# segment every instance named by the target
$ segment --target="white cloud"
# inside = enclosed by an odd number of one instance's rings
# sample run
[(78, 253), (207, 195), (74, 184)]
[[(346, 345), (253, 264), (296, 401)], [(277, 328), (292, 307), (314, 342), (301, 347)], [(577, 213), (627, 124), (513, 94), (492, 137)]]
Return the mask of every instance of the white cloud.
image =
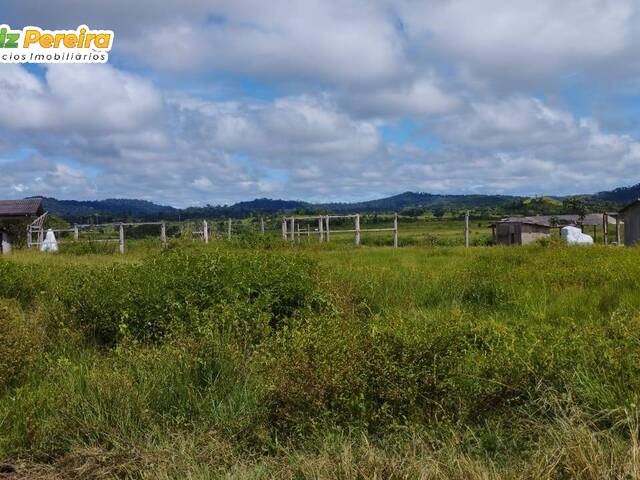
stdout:
[[(38, 152), (26, 160), (1, 161), (0, 193), (141, 197), (174, 204), (235, 201), (264, 194), (322, 200), (369, 198), (410, 188), (446, 192), (556, 193), (597, 190), (631, 182), (625, 175), (639, 167), (640, 146), (630, 133), (607, 129), (586, 104), (579, 115), (567, 109), (566, 87), (577, 77), (587, 92), (595, 91), (606, 100), (638, 80), (639, 5), (631, 0), (488, 0), (427, 1), (397, 0), (307, 0), (297, 1), (222, 0), (109, 2), (11, 0), (2, 5), (4, 18), (15, 26), (71, 27), (84, 23), (117, 31), (112, 65), (50, 66), (40, 75), (18, 66), (0, 66), (0, 109), (13, 114), (0, 116), (0, 152), (8, 159), (22, 148)], [(408, 118), (422, 130), (394, 137), (392, 132)], [(421, 141), (421, 133), (433, 140), (434, 147)], [(606, 91), (596, 78), (607, 79)]]
[(144, 127), (145, 123), (155, 120), (161, 111), (161, 97), (158, 91), (148, 82), (136, 76), (119, 71), (108, 65), (51, 65), (47, 67), (44, 82), (23, 68), (15, 65), (2, 65), (0, 85), (0, 110), (21, 113), (0, 116), (0, 125), (10, 128), (70, 133), (92, 131), (101, 133), (126, 132)]
[[(5, 102), (16, 101), (12, 108), (21, 109), (20, 99), (27, 99), (44, 113), (38, 122), (6, 120), (4, 126), (18, 146), (30, 145), (40, 152), (41, 171), (34, 167), (35, 160), (15, 162), (2, 167), (16, 171), (17, 167), (27, 167), (25, 174), (3, 178), (0, 192), (12, 185), (24, 185), (24, 193), (43, 194), (58, 190), (60, 195), (76, 195), (83, 199), (88, 195), (150, 198), (181, 205), (198, 200), (233, 201), (263, 193), (292, 192), (285, 186), (292, 181), (302, 196), (314, 195), (314, 191), (305, 189), (310, 183), (339, 173), (350, 179), (385, 152), (377, 127), (371, 122), (353, 119), (339, 108), (327, 97), (296, 96), (279, 98), (271, 102), (217, 102), (184, 95), (163, 95), (150, 84), (110, 67), (87, 74), (87, 66), (69, 81), (76, 69), (71, 67), (49, 68), (42, 80), (16, 66), (17, 77), (23, 76), (34, 94), (12, 97), (7, 90), (0, 90), (0, 98)], [(84, 171), (71, 168), (60, 162), (45, 158), (70, 158), (88, 170)], [(93, 97), (89, 94), (96, 81), (105, 87)], [(270, 181), (274, 168), (286, 174)]]
[[(27, 74), (24, 78), (43, 110), (55, 105), (63, 119), (73, 117), (74, 133), (59, 134), (56, 127), (45, 124), (6, 123), (4, 132), (14, 140), (35, 147), (41, 153), (26, 160), (1, 163), (4, 174), (0, 190), (6, 194), (38, 194), (80, 198), (114, 196), (143, 198), (179, 205), (201, 202), (229, 202), (265, 195), (316, 200), (369, 198), (408, 189), (422, 189), (436, 192), (517, 193), (566, 193), (597, 190), (627, 182), (623, 172), (640, 167), (640, 145), (631, 136), (605, 132), (594, 119), (577, 117), (531, 96), (518, 95), (497, 99), (459, 101), (451, 112), (426, 115), (425, 126), (443, 145), (431, 153), (409, 143), (386, 146), (375, 122), (355, 118), (336, 104), (332, 95), (287, 96), (270, 101), (214, 101), (179, 93), (163, 94), (148, 83), (142, 90), (152, 89), (154, 102), (142, 101), (142, 112), (156, 111), (163, 121), (144, 115), (127, 120), (134, 123), (129, 133), (121, 131), (120, 124), (101, 114), (106, 129), (96, 132), (94, 110), (60, 103), (68, 91), (55, 85), (64, 75), (39, 80)], [(126, 97), (120, 89), (114, 89), (112, 101), (104, 90), (98, 107), (121, 102), (124, 109), (136, 106), (135, 97)], [(89, 75), (79, 76), (72, 92), (86, 92), (97, 77)], [(107, 78), (126, 78), (122, 72), (109, 71)], [(55, 157), (72, 159), (78, 167), (59, 161)], [(603, 164), (612, 173), (603, 178)], [(0, 89), (0, 98), (9, 98)], [(17, 77), (25, 73), (18, 68)]]
[(443, 191), (475, 191), (485, 193), (506, 193), (551, 194), (586, 193), (628, 184), (628, 171), (640, 169), (640, 142), (627, 135), (604, 132), (595, 120), (588, 118), (578, 118), (567, 112), (549, 106), (537, 98), (517, 96), (497, 101), (471, 103), (466, 111), (442, 119), (434, 125), (434, 130), (445, 143), (444, 149), (434, 154), (428, 154), (418, 151), (409, 152), (411, 160), (402, 166), (404, 178), (422, 178), (421, 188)]
[(89, 178), (81, 170), (36, 155), (24, 160), (2, 163), (2, 180), (0, 184), (0, 195), (11, 196), (9, 197), (31, 195), (35, 193), (46, 196), (73, 197), (86, 198), (97, 193)]
[(286, 0), (238, 0), (194, 1), (168, 0), (161, 2), (146, 0), (135, 1), (114, 0), (100, 4), (70, 0), (49, 4), (34, 0), (25, 0), (11, 6), (5, 14), (6, 20), (18, 25), (39, 21), (44, 25), (63, 25), (85, 23), (113, 29), (116, 34), (116, 50), (133, 54), (139, 60), (158, 69), (172, 71), (219, 69), (275, 78), (287, 76), (317, 80), (360, 83), (393, 76), (402, 66), (402, 44), (386, 11), (380, 4), (366, 0), (350, 0), (330, 1), (304, 0), (293, 2)]
[(266, 104), (255, 103), (251, 104), (221, 103), (201, 101), (180, 95), (170, 100), (188, 125), (185, 129), (200, 137), (199, 141), (226, 151), (253, 156), (258, 161), (270, 166), (285, 167), (313, 160), (322, 162), (324, 168), (352, 162), (360, 162), (369, 155), (373, 155), (382, 147), (380, 135), (375, 125), (371, 122), (355, 120), (340, 110), (327, 99), (304, 96), (281, 98)]
[(378, 89), (349, 91), (341, 97), (342, 103), (360, 115), (388, 117), (410, 115), (416, 116), (434, 115), (448, 113), (460, 107), (463, 102), (453, 94), (446, 92), (434, 75), (424, 78), (420, 78), (407, 84), (385, 86)]
[(436, 56), (455, 65), (469, 65), (499, 85), (506, 80), (530, 84), (533, 77), (564, 75), (583, 68), (607, 65), (611, 59), (634, 53), (638, 44), (638, 4), (632, 0), (566, 0), (559, 2), (552, 0), (492, 0), (481, 2), (473, 0), (419, 2), (399, 1), (399, 14), (413, 44), (423, 43), (417, 54), (425, 57)]

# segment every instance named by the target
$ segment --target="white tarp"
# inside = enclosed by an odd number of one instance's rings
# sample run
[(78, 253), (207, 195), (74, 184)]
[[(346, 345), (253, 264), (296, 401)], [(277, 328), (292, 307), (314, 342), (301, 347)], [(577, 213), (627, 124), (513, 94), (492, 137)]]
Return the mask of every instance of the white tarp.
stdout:
[(593, 238), (589, 235), (582, 233), (581, 229), (575, 227), (568, 226), (561, 228), (561, 237), (570, 245), (588, 245), (593, 244)]
[(58, 252), (58, 243), (56, 239), (53, 230), (49, 229), (46, 234), (46, 236), (41, 246), (40, 250), (44, 252)]

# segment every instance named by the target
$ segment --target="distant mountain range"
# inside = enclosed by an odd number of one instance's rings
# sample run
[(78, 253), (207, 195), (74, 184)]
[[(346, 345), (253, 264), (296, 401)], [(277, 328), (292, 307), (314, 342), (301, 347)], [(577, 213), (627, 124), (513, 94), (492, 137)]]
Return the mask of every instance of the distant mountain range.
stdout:
[(622, 205), (627, 204), (640, 198), (640, 183), (635, 185), (627, 187), (622, 187), (609, 191), (600, 192), (592, 196), (596, 199), (611, 202)]
[(160, 215), (177, 211), (174, 207), (158, 205), (145, 200), (125, 199), (111, 199), (92, 201), (60, 200), (53, 198), (43, 197), (44, 209), (53, 215), (65, 217), (72, 216), (86, 217), (103, 214), (128, 216), (145, 215)]
[(393, 196), (369, 201), (349, 203), (314, 203), (291, 200), (281, 200), (264, 198), (240, 202), (232, 205), (218, 206), (190, 207), (183, 209), (153, 203), (148, 201), (128, 199), (111, 199), (92, 201), (62, 200), (44, 197), (44, 208), (52, 215), (59, 216), (74, 222), (85, 222), (90, 221), (98, 223), (132, 218), (150, 220), (158, 219), (181, 220), (196, 218), (215, 218), (230, 217), (239, 218), (255, 215), (271, 215), (281, 213), (301, 212), (376, 213), (402, 211), (409, 209), (420, 210), (478, 208), (491, 208), (517, 201), (520, 197), (510, 196), (478, 195), (436, 195), (425, 193), (407, 192)]
[(264, 198), (241, 202), (232, 205), (195, 207), (180, 209), (143, 200), (129, 199), (111, 199), (90, 201), (62, 200), (44, 197), (44, 207), (50, 214), (62, 217), (72, 222), (85, 222), (89, 221), (99, 223), (129, 219), (152, 220), (162, 219), (169, 220), (182, 220), (200, 218), (246, 217), (253, 215), (270, 215), (282, 213), (303, 212), (369, 213), (402, 212), (406, 214), (418, 214), (422, 211), (438, 212), (471, 209), (495, 214), (536, 212), (553, 213), (561, 211), (567, 199), (580, 201), (589, 209), (596, 211), (615, 209), (640, 197), (640, 184), (592, 194), (567, 197), (528, 197), (493, 195), (441, 195), (417, 192), (407, 192), (392, 196), (368, 201), (348, 203), (314, 203), (291, 200), (277, 200)]

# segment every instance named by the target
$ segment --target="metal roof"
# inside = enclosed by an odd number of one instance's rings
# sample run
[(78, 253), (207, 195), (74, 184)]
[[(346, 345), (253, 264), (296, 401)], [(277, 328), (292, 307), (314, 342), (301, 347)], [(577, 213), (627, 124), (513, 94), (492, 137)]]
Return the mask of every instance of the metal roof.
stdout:
[(629, 208), (633, 206), (634, 206), (640, 202), (640, 199), (636, 199), (625, 206), (619, 211), (619, 213), (623, 213), (624, 212)]
[(519, 223), (540, 226), (546, 227), (550, 227), (549, 223), (537, 217), (508, 217), (501, 219), (498, 223)]
[(28, 198), (30, 199), (14, 200), (0, 200), (0, 217), (11, 217), (36, 216), (43, 213), (42, 202), (42, 198)]
[[(551, 226), (553, 219), (557, 226), (564, 226), (581, 224), (587, 226), (598, 226), (603, 224), (603, 213), (591, 213), (585, 215), (581, 222), (579, 215), (575, 214), (547, 215), (540, 215), (524, 217), (520, 216), (508, 217), (502, 219), (501, 222), (524, 223), (546, 226)], [(607, 218), (609, 224), (616, 224), (616, 218), (608, 213)]]

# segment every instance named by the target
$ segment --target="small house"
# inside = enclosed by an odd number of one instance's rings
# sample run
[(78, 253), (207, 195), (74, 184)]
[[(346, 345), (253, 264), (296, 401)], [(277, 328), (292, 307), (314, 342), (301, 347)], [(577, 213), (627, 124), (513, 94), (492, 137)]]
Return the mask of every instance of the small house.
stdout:
[(495, 244), (508, 245), (524, 245), (532, 243), (540, 239), (550, 236), (551, 226), (547, 223), (540, 221), (532, 220), (527, 217), (513, 218), (505, 219), (493, 225), (493, 235)]
[(30, 199), (12, 200), (0, 200), (0, 253), (8, 253), (11, 249), (11, 244), (18, 232), (24, 232), (27, 226), (32, 222), (34, 218), (44, 215), (43, 202), (41, 198), (28, 198)]
[(13, 220), (28, 219), (33, 217), (37, 217), (43, 214), (44, 212), (41, 198), (28, 198), (30, 199), (14, 200), (0, 200), (0, 220)]
[[(604, 242), (608, 244), (609, 230), (609, 226), (615, 226), (616, 243), (620, 238), (622, 222), (620, 216), (616, 213), (589, 213), (584, 215), (570, 214), (522, 216), (516, 216), (503, 218), (500, 223), (527, 223), (533, 225), (549, 226), (550, 230), (557, 228), (559, 230), (563, 227), (568, 226), (572, 226), (580, 228), (582, 232), (591, 234), (595, 242), (597, 239), (599, 230)], [(496, 241), (494, 231), (494, 243), (502, 243)]]
[(593, 213), (588, 213), (582, 216), (575, 214), (541, 215), (527, 216), (529, 217), (516, 216), (503, 218), (502, 221), (520, 221), (524, 220), (535, 223), (547, 224), (553, 227), (575, 226), (580, 227), (601, 227), (605, 221), (610, 225), (616, 225), (616, 216), (611, 214)]
[(623, 207), (619, 212), (619, 216), (624, 217), (624, 246), (633, 246), (637, 244), (640, 239), (640, 198)]

